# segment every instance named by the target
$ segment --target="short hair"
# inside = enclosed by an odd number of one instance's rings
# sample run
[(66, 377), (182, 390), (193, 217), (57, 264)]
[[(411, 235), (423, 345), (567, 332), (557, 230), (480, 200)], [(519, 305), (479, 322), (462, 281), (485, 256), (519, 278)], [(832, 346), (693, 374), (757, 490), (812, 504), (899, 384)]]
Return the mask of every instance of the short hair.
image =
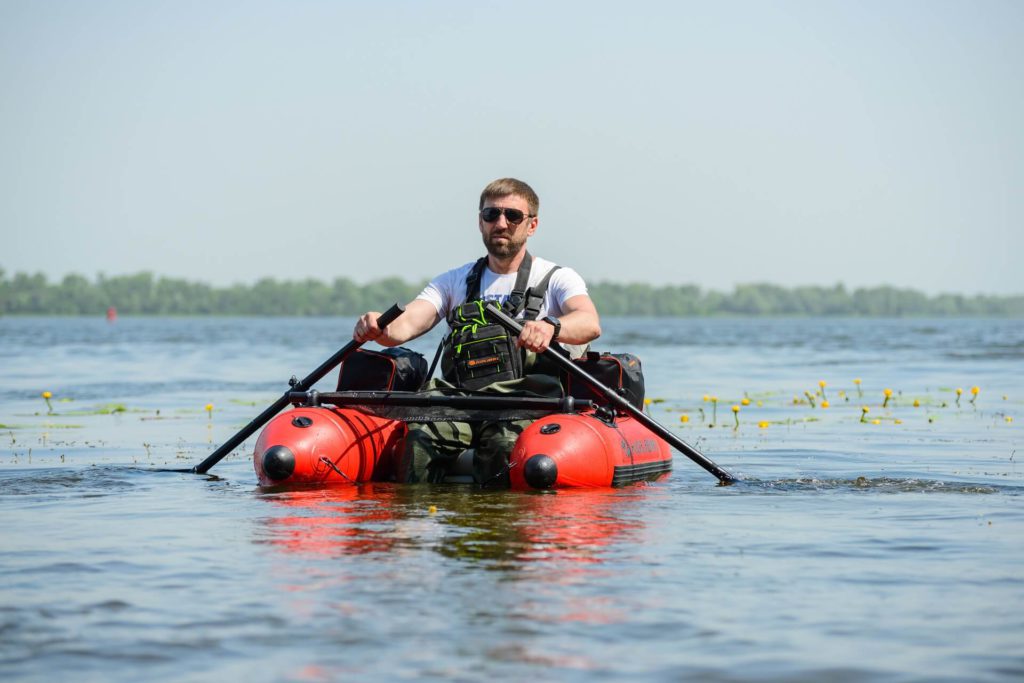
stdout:
[(481, 194), (479, 208), (482, 209), (486, 200), (502, 198), (512, 195), (518, 195), (527, 201), (531, 215), (536, 216), (539, 212), (539, 198), (532, 188), (524, 182), (513, 178), (501, 178), (490, 183), (486, 186)]

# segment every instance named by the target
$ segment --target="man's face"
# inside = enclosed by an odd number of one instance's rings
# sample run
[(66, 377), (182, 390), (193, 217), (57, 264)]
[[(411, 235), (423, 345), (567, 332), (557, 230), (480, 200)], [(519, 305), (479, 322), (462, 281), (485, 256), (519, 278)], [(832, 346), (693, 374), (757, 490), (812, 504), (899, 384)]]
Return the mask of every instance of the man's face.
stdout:
[(519, 210), (524, 216), (523, 220), (516, 225), (511, 224), (504, 212), (491, 222), (485, 221), (482, 215), (478, 218), (483, 241), (489, 254), (500, 259), (507, 259), (516, 255), (525, 245), (528, 237), (534, 234), (539, 220), (535, 217), (527, 217), (530, 213), (528, 201), (517, 195), (510, 195), (485, 201), (481, 214), (490, 208)]

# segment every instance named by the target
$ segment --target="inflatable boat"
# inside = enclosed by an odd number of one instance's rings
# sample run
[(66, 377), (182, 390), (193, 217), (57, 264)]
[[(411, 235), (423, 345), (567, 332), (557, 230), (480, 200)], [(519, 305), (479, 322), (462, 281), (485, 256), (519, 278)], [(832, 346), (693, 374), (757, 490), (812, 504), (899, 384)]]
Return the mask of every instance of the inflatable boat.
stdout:
[[(512, 489), (607, 488), (663, 478), (672, 470), (672, 456), (669, 445), (628, 414), (622, 414), (585, 400), (478, 397), (470, 398), (429, 396), (396, 392), (340, 392), (329, 394), (296, 392), (292, 398), (302, 404), (273, 418), (258, 436), (253, 458), (255, 472), (262, 487), (299, 484), (344, 485), (395, 480), (406, 432), (405, 422), (372, 413), (374, 406), (418, 406), (422, 413), (434, 408), (449, 410), (471, 406), (518, 412), (516, 416), (525, 416), (524, 411), (549, 412), (529, 426), (517, 439), (509, 459), (509, 476)], [(471, 451), (465, 451), (451, 469), (444, 481), (457, 483), (470, 481)]]

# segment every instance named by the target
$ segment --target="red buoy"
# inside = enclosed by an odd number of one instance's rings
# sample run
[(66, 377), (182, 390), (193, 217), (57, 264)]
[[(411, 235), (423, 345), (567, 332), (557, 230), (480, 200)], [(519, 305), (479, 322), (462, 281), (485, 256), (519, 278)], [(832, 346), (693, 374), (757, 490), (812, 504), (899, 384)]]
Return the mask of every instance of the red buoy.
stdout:
[(339, 484), (389, 480), (406, 431), (404, 423), (378, 417), (347, 408), (300, 407), (279, 415), (269, 422), (258, 438), (254, 453), (254, 465), (260, 484), (264, 486), (287, 484)]
[(615, 487), (641, 481), (657, 480), (667, 475), (672, 470), (672, 455), (668, 444), (631, 417), (619, 415), (609, 420), (601, 419), (593, 413), (549, 415), (531, 424), (519, 437), (510, 456), (510, 479), (512, 489), (535, 489), (593, 487)]
[(111, 306), (106, 310), (106, 320), (109, 322), (116, 322), (117, 318), (117, 312), (115, 307)]

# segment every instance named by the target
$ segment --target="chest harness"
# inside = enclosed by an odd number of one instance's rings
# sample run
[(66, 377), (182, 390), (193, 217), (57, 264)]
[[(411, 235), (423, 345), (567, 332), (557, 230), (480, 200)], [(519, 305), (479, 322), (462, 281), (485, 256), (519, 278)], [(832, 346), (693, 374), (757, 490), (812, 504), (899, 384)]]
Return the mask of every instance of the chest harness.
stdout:
[[(462, 389), (475, 390), (495, 382), (521, 378), (525, 375), (526, 351), (516, 346), (516, 338), (497, 322), (488, 320), (480, 289), (483, 272), (487, 264), (487, 257), (482, 257), (473, 266), (466, 278), (466, 300), (452, 310), (447, 319), (451, 332), (442, 340), (440, 349), (443, 378)], [(553, 267), (536, 286), (527, 287), (534, 258), (527, 252), (518, 270), (515, 285), (509, 297), (502, 305), (502, 311), (513, 318), (522, 313), (525, 321), (535, 320), (539, 314), (552, 275), (560, 266)]]

